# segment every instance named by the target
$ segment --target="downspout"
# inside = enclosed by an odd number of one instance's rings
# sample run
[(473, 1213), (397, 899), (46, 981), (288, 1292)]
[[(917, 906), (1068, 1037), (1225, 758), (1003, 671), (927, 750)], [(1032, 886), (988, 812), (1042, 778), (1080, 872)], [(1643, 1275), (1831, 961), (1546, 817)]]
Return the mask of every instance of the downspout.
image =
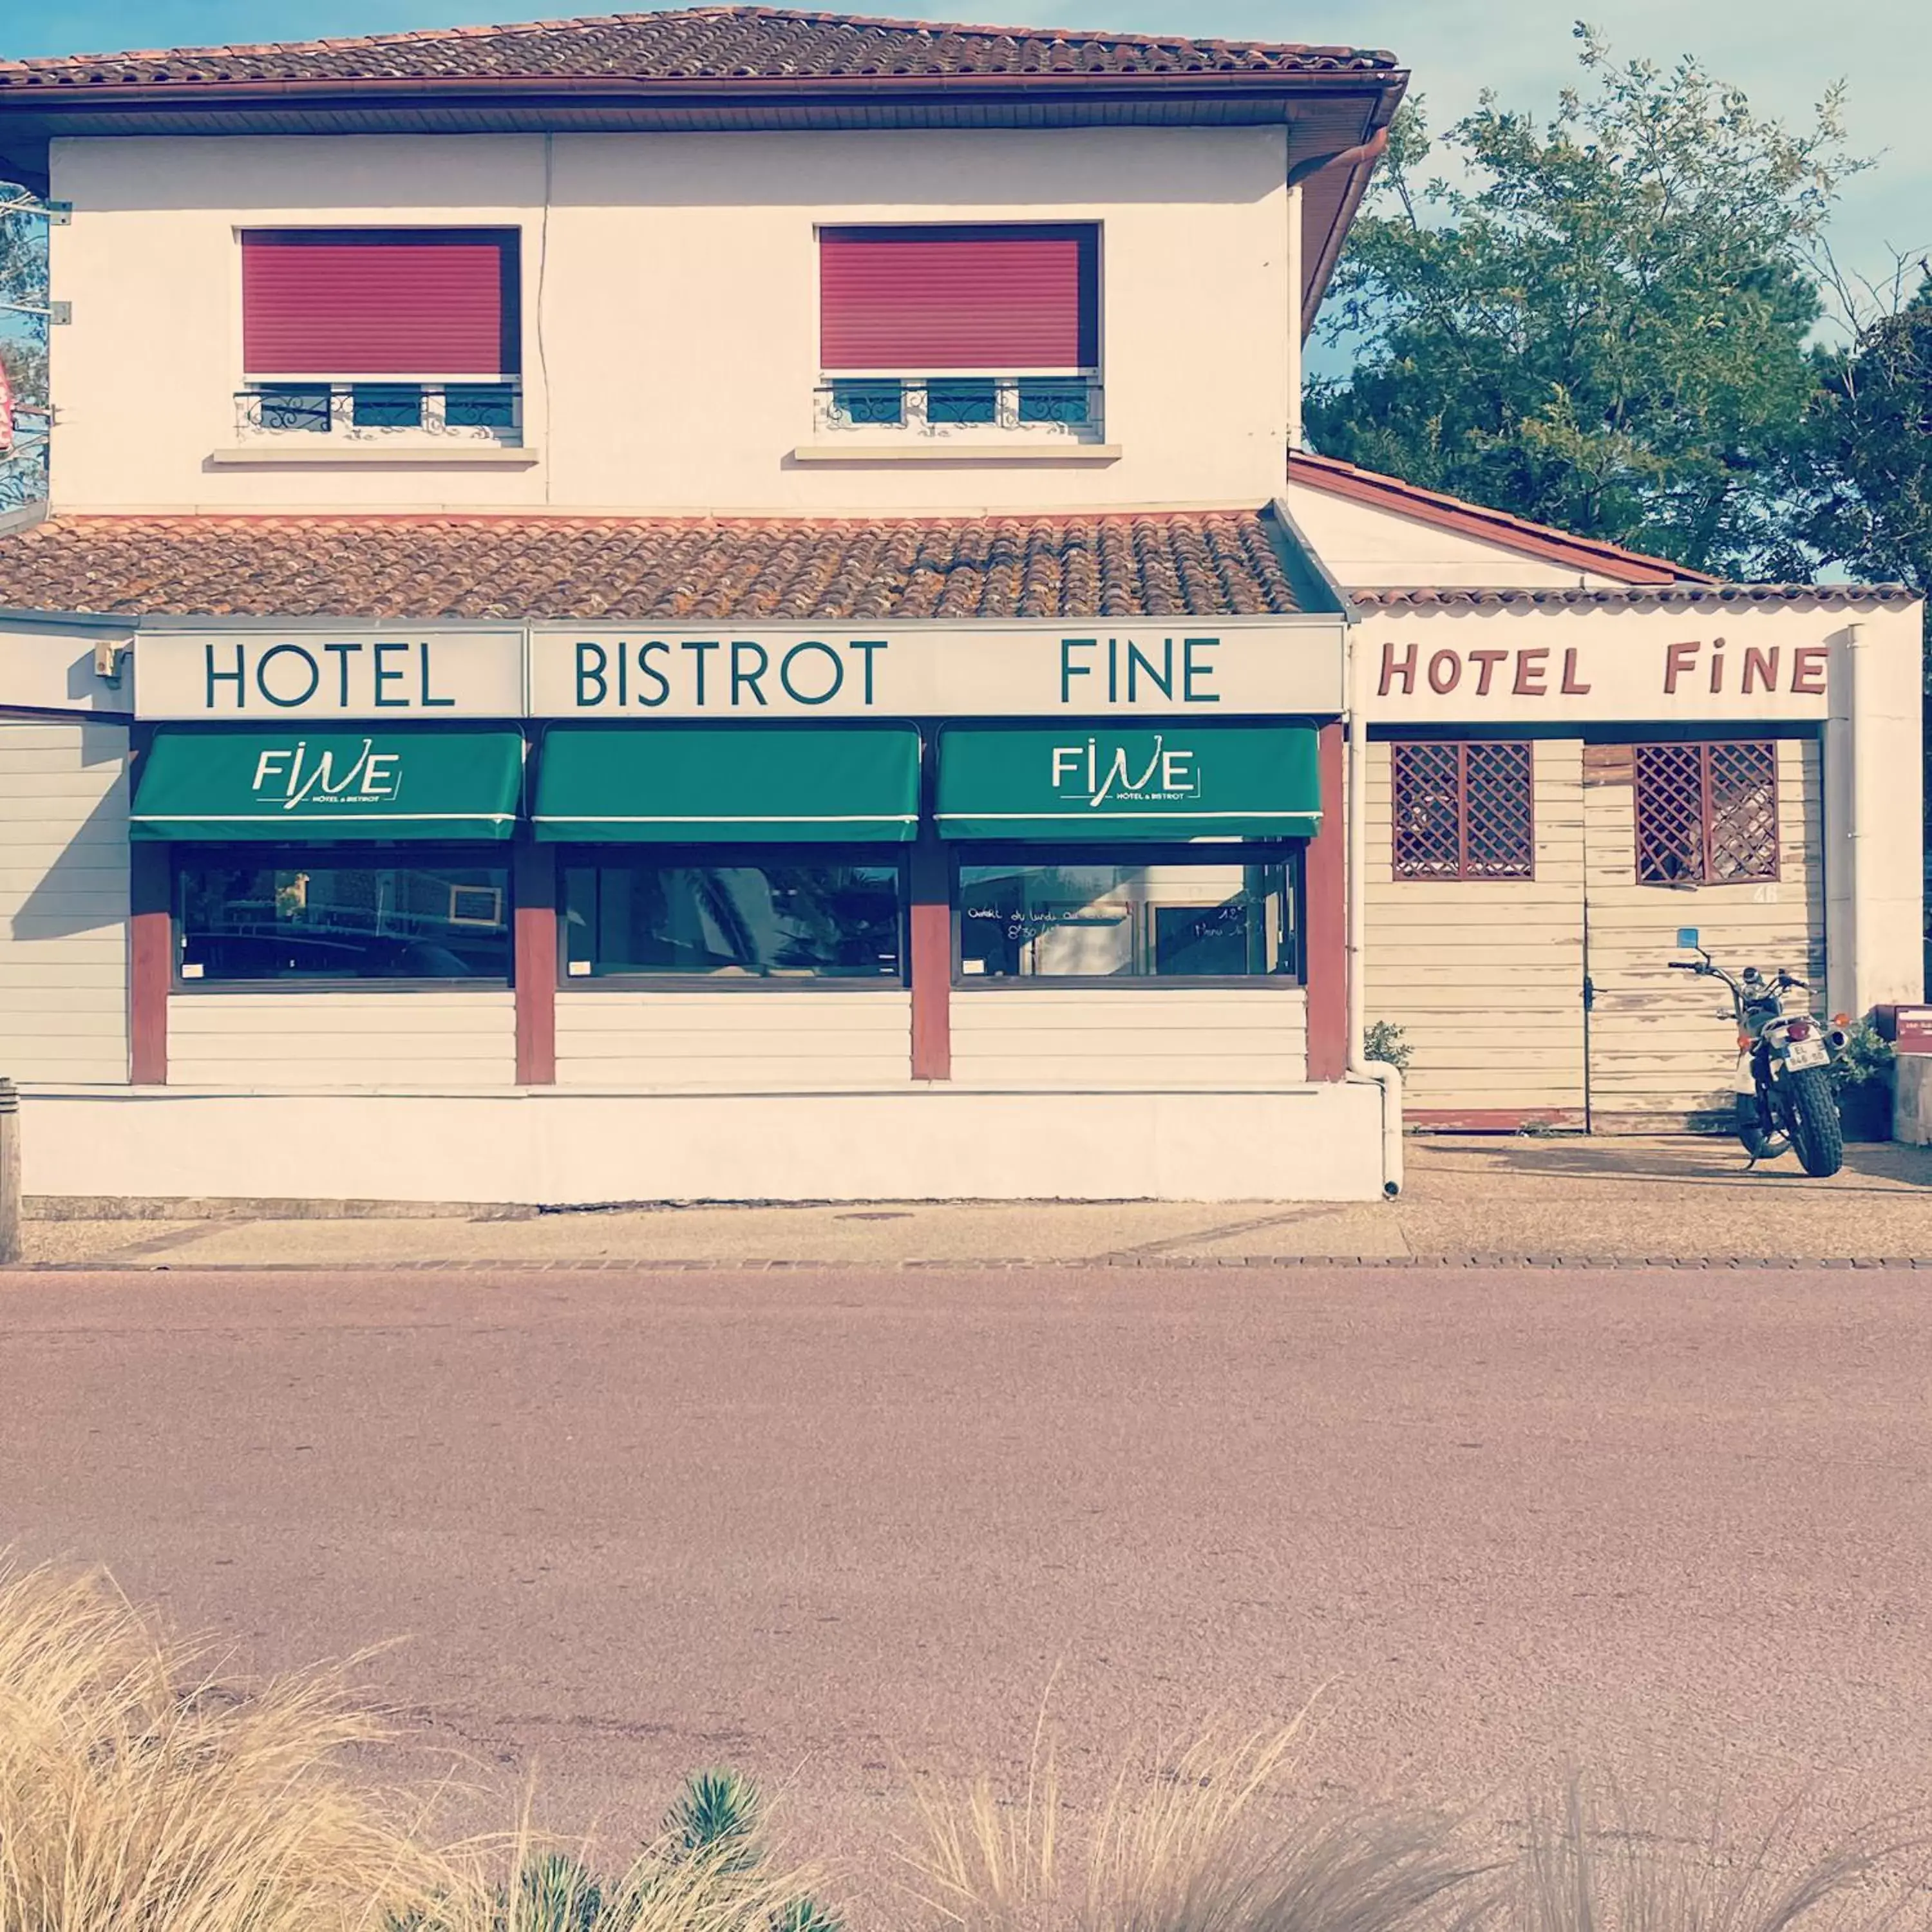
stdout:
[(1288, 230), (1286, 250), (1288, 288), (1287, 361), (1287, 445), (1291, 455), (1304, 450), (1304, 328), (1303, 188), (1291, 172), (1286, 191)]
[(1390, 1199), (1400, 1195), (1403, 1184), (1402, 1084), (1400, 1070), (1388, 1062), (1367, 1058), (1366, 1047), (1366, 976), (1368, 748), (1366, 696), (1366, 661), (1354, 609), (1345, 602), (1348, 682), (1346, 832), (1348, 1073), (1354, 1078), (1376, 1083), (1381, 1090), (1382, 1194)]

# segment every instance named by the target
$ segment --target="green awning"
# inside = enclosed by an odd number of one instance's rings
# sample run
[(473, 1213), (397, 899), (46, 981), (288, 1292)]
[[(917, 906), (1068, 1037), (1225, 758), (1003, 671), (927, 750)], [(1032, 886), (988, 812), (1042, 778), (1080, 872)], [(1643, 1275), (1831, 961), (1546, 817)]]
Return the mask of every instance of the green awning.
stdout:
[(1204, 838), (1311, 836), (1318, 828), (1322, 809), (1316, 730), (1303, 726), (1196, 724), (1191, 722), (1158, 727), (1091, 725), (949, 726), (940, 734), (937, 812), (941, 836), (953, 840), (1190, 840)]
[(141, 763), (130, 831), (134, 839), (310, 842), (319, 839), (442, 842), (509, 839), (518, 816), (522, 784), (523, 738), (518, 730), (400, 726), (318, 729), (293, 724), (275, 731), (189, 726), (161, 728)]
[(910, 725), (772, 725), (759, 727), (694, 725), (554, 726), (543, 740), (534, 818), (539, 840), (574, 842), (908, 842), (915, 836), (919, 816), (919, 735)]

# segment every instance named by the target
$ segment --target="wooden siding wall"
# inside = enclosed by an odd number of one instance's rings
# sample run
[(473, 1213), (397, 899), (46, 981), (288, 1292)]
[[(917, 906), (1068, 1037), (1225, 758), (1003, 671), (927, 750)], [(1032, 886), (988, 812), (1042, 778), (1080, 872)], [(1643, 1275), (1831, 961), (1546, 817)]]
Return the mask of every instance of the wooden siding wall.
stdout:
[(25, 1082), (124, 1083), (128, 1078), (128, 865), (126, 728), (105, 723), (0, 720), (0, 1072)]
[(1540, 740), (1532, 748), (1537, 842), (1535, 875), (1531, 880), (1399, 881), (1393, 875), (1390, 745), (1374, 741), (1369, 748), (1366, 1018), (1400, 1026), (1414, 1056), (1405, 1081), (1405, 1110), (1444, 1124), (1495, 1124), (1486, 1117), (1503, 1113), (1581, 1126), (1586, 1096), (1582, 1010), (1584, 868), (1582, 746), (1579, 740)]
[(994, 991), (956, 990), (951, 1003), (953, 1078), (959, 1084), (1091, 1088), (1269, 1088), (1302, 1084), (1307, 1078), (1307, 998), (1300, 989), (1005, 987)]
[(559, 1087), (644, 1090), (695, 1087), (748, 1093), (902, 1085), (910, 1079), (910, 1005), (909, 993), (890, 990), (748, 992), (573, 991), (567, 980), (556, 993), (556, 1078)]
[(515, 1076), (514, 1002), (508, 990), (201, 992), (173, 996), (169, 1001), (169, 1077), (170, 1085), (246, 1089), (388, 1088), (435, 1090), (512, 1085)]
[(1718, 962), (1734, 972), (1750, 964), (1771, 972), (1784, 965), (1812, 980), (1817, 1003), (1824, 1000), (1824, 906), (1820, 746), (1792, 739), (1777, 744), (1781, 879), (1775, 882), (1676, 888), (1635, 884), (1634, 802), (1631, 755), (1627, 746), (1592, 746), (1586, 754), (1584, 794), (1588, 823), (1590, 974), (1596, 990), (1589, 1028), (1593, 1124), (1604, 1132), (1666, 1130), (1729, 1117), (1736, 1049), (1728, 996), (1720, 986), (1670, 970), (1678, 928), (1694, 926)]

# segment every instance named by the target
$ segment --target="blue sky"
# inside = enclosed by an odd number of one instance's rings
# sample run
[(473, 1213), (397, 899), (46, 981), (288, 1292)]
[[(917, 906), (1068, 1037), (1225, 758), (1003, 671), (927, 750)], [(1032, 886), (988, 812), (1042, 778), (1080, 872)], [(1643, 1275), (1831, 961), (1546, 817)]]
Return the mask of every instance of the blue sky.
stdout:
[[(964, 0), (921, 8), (915, 0), (856, 1), (850, 10), (904, 16), (924, 12), (971, 20), (1388, 46), (1410, 64), (1438, 126), (1471, 104), (1481, 86), (1494, 86), (1509, 104), (1546, 110), (1575, 70), (1570, 27), (1579, 10), (1610, 34), (1619, 52), (1667, 60), (1694, 52), (1714, 74), (1743, 86), (1759, 108), (1802, 121), (1827, 82), (1841, 76), (1850, 83), (1850, 125), (1856, 146), (1884, 157), (1880, 169), (1850, 184), (1834, 234), (1841, 260), (1870, 274), (1887, 266), (1891, 248), (1920, 252), (1932, 246), (1932, 118), (1922, 99), (1926, 0), (1854, 0), (1822, 13), (1807, 0)], [(349, 34), (622, 8), (622, 0), (546, 0), (520, 10), (513, 0), (65, 0), (52, 4), (0, 0), (0, 57)]]

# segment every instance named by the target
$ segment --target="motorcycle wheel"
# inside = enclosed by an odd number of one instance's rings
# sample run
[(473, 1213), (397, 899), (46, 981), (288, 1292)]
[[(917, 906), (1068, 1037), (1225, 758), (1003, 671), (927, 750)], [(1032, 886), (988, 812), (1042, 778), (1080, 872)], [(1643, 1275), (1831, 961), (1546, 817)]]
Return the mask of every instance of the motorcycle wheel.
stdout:
[(1775, 1158), (1788, 1150), (1790, 1144), (1784, 1133), (1766, 1128), (1761, 1117), (1756, 1095), (1736, 1095), (1733, 1126), (1738, 1138), (1753, 1162)]
[(1808, 1176), (1825, 1178), (1838, 1172), (1843, 1164), (1842, 1124), (1826, 1072), (1820, 1067), (1786, 1074), (1783, 1081), (1783, 1107), (1790, 1132), (1792, 1144)]

